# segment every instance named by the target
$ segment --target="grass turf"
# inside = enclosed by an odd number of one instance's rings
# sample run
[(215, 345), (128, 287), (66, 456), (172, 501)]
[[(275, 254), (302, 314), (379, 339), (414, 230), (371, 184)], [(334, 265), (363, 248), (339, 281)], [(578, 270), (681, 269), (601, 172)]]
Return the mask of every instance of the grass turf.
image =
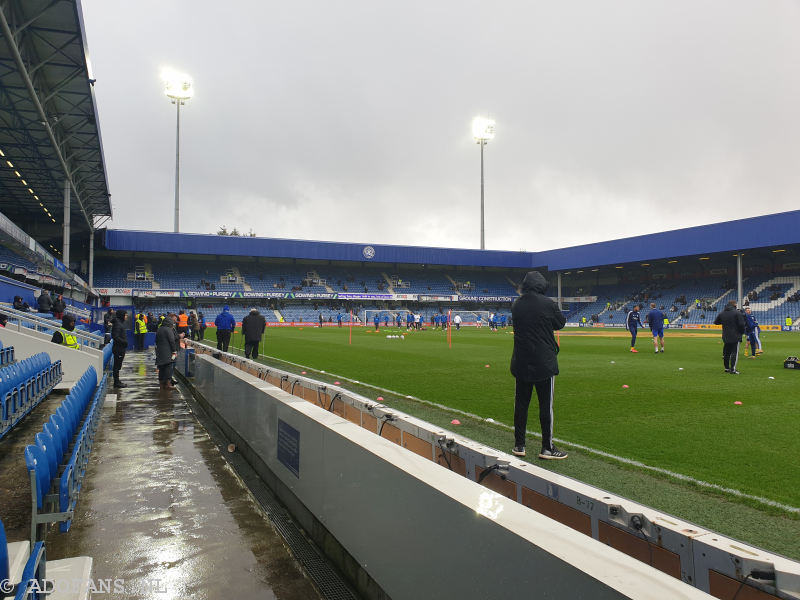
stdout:
[[(555, 436), (562, 439), (793, 507), (800, 507), (800, 472), (796, 465), (800, 419), (797, 401), (797, 373), (781, 368), (784, 357), (797, 353), (797, 334), (763, 334), (765, 354), (755, 359), (740, 358), (738, 377), (723, 373), (719, 334), (666, 331), (666, 352), (655, 356), (650, 336), (640, 335), (637, 354), (631, 354), (625, 332), (581, 330), (561, 335), (560, 374), (556, 379)], [(348, 344), (348, 330), (335, 328), (269, 328), (263, 350), (267, 355), (398, 392), (392, 401), (399, 409), (446, 426), (446, 413), (403, 399), (409, 395), (510, 425), (512, 421), (514, 380), (507, 371), (512, 343), (511, 329), (494, 332), (466, 328), (454, 333), (451, 349), (441, 331), (416, 332), (398, 340), (385, 337), (402, 333), (393, 327), (379, 333), (363, 328), (353, 328), (353, 344)], [(723, 502), (743, 506), (741, 520), (750, 524), (743, 529), (716, 517), (713, 506), (680, 507), (682, 502), (698, 502), (692, 498), (676, 501), (674, 489), (633, 489), (642, 474), (631, 468), (615, 466), (606, 476), (598, 473), (597, 458), (565, 461), (554, 469), (727, 534), (799, 558), (798, 515), (731, 496)], [(484, 422), (466, 422), (462, 433), (504, 450), (511, 450), (512, 434)], [(779, 521), (752, 528), (757, 515), (750, 512), (774, 514)], [(534, 399), (528, 429), (538, 431)], [(365, 388), (355, 390), (372, 397), (388, 394)], [(527, 445), (537, 449), (538, 440), (530, 438)], [(785, 543), (769, 543), (776, 537), (786, 537)], [(670, 482), (684, 490), (692, 484)], [(232, 345), (242, 345), (238, 334)]]

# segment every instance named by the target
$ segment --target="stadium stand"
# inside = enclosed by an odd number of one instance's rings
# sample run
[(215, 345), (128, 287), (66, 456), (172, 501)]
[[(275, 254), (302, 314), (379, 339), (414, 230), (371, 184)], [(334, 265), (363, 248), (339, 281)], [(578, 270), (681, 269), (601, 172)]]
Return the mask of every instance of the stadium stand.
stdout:
[(45, 539), (49, 523), (59, 523), (61, 533), (69, 530), (78, 496), (81, 489), (99, 420), (100, 413), (105, 397), (108, 374), (103, 375), (100, 384), (96, 384), (97, 375), (93, 367), (89, 367), (39, 433), (35, 437), (35, 445), (27, 446), (24, 453), (26, 465), (30, 475), (33, 512), (31, 520), (31, 540)]

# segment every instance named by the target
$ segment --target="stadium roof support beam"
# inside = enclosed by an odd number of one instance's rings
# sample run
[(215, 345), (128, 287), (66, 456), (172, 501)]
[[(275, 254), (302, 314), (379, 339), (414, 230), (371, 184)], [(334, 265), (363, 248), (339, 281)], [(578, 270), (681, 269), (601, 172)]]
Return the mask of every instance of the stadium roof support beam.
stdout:
[[(6, 40), (18, 70), (41, 121), (42, 125), (47, 133), (52, 148), (63, 170), (68, 183), (72, 186), (70, 169), (62, 153), (61, 148), (50, 125), (48, 118), (40, 101), (17, 44), (16, 38), (12, 32), (4, 11), (0, 9), (0, 27)], [(91, 220), (76, 189), (76, 199), (90, 230), (94, 227)]]

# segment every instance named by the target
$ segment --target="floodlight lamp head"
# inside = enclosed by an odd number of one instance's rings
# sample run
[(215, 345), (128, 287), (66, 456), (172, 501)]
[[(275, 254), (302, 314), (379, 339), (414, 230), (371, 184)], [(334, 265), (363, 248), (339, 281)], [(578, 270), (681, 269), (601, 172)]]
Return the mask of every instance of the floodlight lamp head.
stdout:
[(163, 70), (162, 75), (165, 85), (165, 95), (172, 99), (181, 101), (189, 99), (194, 95), (193, 83), (191, 77), (185, 74), (169, 70)]
[(474, 139), (478, 142), (487, 142), (495, 137), (495, 120), (483, 117), (476, 117), (472, 123), (472, 130)]

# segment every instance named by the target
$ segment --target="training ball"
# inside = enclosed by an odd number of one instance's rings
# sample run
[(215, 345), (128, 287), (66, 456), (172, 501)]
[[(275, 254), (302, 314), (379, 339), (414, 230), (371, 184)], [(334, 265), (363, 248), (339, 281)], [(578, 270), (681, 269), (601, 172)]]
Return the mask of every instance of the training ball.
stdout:
[(487, 364), (486, 363), (485, 368), (490, 368), (490, 366), (491, 365)]
[(623, 385), (622, 386), (623, 389), (627, 389), (630, 387), (626, 384), (625, 384)]
[(776, 378), (772, 376), (769, 376), (768, 379), (773, 380)]
[(319, 372), (322, 373), (324, 374), (326, 372), (323, 370)]
[(400, 336), (401, 339), (405, 339), (405, 336), (403, 335)]
[(390, 335), (386, 335), (387, 340), (388, 339), (392, 337)]
[(685, 370), (682, 368), (678, 368), (679, 371)]
[(486, 418), (485, 421), (489, 423), (494, 423), (495, 421), (491, 418)]
[(610, 360), (610, 364), (615, 364), (615, 361), (612, 360), (611, 362)]

